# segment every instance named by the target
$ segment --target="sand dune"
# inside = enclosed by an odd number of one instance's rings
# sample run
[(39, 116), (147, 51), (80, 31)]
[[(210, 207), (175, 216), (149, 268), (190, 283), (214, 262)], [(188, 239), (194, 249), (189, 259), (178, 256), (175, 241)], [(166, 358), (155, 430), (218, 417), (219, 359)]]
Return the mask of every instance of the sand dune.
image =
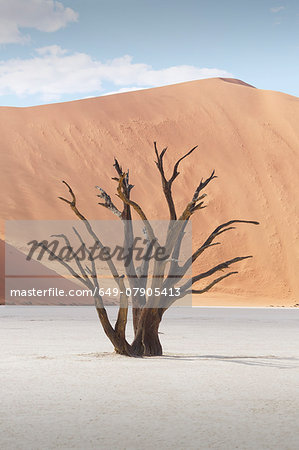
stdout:
[(148, 217), (164, 219), (168, 215), (161, 192), (159, 175), (154, 164), (153, 141), (157, 141), (160, 147), (167, 146), (166, 168), (170, 169), (173, 162), (196, 143), (200, 148), (181, 165), (181, 173), (174, 188), (177, 207), (180, 211), (190, 198), (201, 177), (207, 177), (214, 168), (218, 177), (207, 189), (209, 207), (199, 212), (193, 221), (194, 247), (198, 246), (207, 234), (217, 225), (230, 219), (251, 219), (260, 221), (260, 227), (241, 225), (222, 236), (223, 245), (208, 251), (195, 270), (204, 270), (209, 265), (232, 257), (251, 254), (255, 258), (239, 263), (240, 275), (226, 280), (215, 288), (215, 292), (225, 297), (238, 295), (255, 304), (295, 304), (299, 293), (298, 263), (299, 243), (299, 208), (298, 195), (299, 151), (299, 99), (282, 93), (255, 89), (240, 80), (210, 79), (171, 86), (64, 103), (27, 108), (0, 108), (1, 157), (1, 183), (0, 200), (2, 238), (5, 219), (74, 219), (71, 211), (56, 197), (66, 193), (60, 180), (65, 179), (72, 185), (77, 194), (81, 210), (91, 219), (112, 218), (109, 212), (98, 206), (94, 185), (100, 185), (113, 195), (116, 183), (111, 180), (114, 154), (125, 168), (129, 167), (134, 188), (132, 198), (144, 205)]
[[(6, 288), (6, 305), (16, 305), (20, 304), (35, 305), (89, 305), (93, 304), (93, 298), (88, 296), (76, 297), (75, 292), (82, 287), (80, 283), (75, 283), (74, 280), (60, 275), (55, 271), (50, 269), (40, 262), (36, 261), (31, 261), (31, 271), (24, 273), (24, 268), (27, 268), (24, 264), (24, 254), (12, 246), (0, 240), (0, 255), (1, 267), (4, 267), (4, 254), (8, 255), (9, 263), (7, 266), (13, 265), (17, 273), (25, 276), (21, 280), (19, 277), (6, 274), (6, 281), (2, 275), (0, 278), (0, 304), (4, 302)], [(30, 290), (33, 288), (43, 290), (51, 287), (55, 287), (62, 290), (66, 293), (71, 291), (75, 295), (61, 297), (58, 296), (48, 295), (41, 297), (17, 297), (9, 294), (10, 289), (23, 289)], [(106, 303), (112, 303), (110, 298), (105, 299)], [(34, 277), (31, 277), (32, 273), (34, 273)], [(33, 265), (34, 270), (32, 270)]]

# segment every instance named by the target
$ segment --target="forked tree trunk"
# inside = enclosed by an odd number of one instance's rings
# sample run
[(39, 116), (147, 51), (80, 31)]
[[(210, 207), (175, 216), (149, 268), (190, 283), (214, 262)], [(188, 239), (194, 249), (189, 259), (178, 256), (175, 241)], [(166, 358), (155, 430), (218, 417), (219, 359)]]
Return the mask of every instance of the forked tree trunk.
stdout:
[(106, 310), (103, 308), (97, 308), (97, 313), (105, 333), (113, 345), (116, 353), (128, 356), (136, 357), (147, 356), (162, 356), (162, 346), (160, 342), (158, 331), (162, 316), (162, 309), (145, 308), (140, 311), (138, 327), (135, 334), (135, 339), (131, 345), (127, 342), (123, 333), (120, 333), (112, 327), (108, 318)]
[(141, 312), (137, 331), (135, 339), (132, 344), (132, 348), (133, 352), (136, 356), (162, 356), (162, 346), (160, 342), (158, 331), (162, 316), (161, 309), (145, 308)]
[(132, 353), (131, 347), (126, 340), (123, 333), (119, 333), (112, 327), (106, 312), (105, 308), (101, 308), (97, 307), (96, 309), (98, 314), (99, 319), (106, 335), (109, 339), (113, 345), (116, 353), (128, 356), (134, 356)]

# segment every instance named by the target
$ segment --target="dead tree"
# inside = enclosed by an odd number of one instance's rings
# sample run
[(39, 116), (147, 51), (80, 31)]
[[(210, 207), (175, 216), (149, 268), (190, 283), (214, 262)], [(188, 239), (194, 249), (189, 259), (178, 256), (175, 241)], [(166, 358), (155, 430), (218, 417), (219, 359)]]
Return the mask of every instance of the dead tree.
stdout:
[[(144, 260), (138, 268), (133, 260), (124, 268), (125, 272), (120, 274), (112, 259), (108, 259), (107, 263), (114, 280), (121, 293), (118, 314), (115, 326), (110, 321), (100, 293), (98, 276), (95, 261), (91, 258), (91, 267), (83, 266), (81, 261), (75, 256), (76, 270), (63, 260), (59, 261), (70, 271), (71, 275), (77, 278), (87, 287), (95, 292), (94, 298), (96, 310), (105, 333), (112, 343), (117, 353), (129, 356), (155, 356), (162, 355), (162, 348), (158, 333), (159, 325), (166, 310), (178, 299), (192, 293), (201, 294), (210, 290), (214, 285), (238, 272), (234, 270), (217, 277), (203, 286), (196, 288), (198, 282), (230, 267), (236, 263), (253, 256), (241, 256), (222, 262), (208, 270), (190, 278), (180, 286), (180, 296), (172, 297), (164, 296), (142, 295), (139, 289), (146, 288), (149, 282), (149, 261)], [(167, 261), (154, 261), (153, 275), (151, 279), (151, 289), (160, 292), (173, 288), (178, 282), (184, 280), (184, 276), (193, 263), (209, 248), (220, 243), (214, 240), (224, 232), (234, 229), (236, 224), (241, 223), (259, 224), (255, 221), (243, 220), (231, 220), (218, 226), (204, 241), (200, 247), (181, 265), (178, 258), (186, 226), (192, 215), (204, 207), (204, 199), (206, 195), (203, 191), (210, 182), (216, 178), (214, 170), (207, 179), (200, 181), (190, 201), (180, 215), (177, 214), (172, 192), (172, 185), (179, 175), (179, 166), (183, 159), (191, 155), (198, 146), (193, 148), (179, 159), (175, 164), (170, 178), (166, 178), (163, 161), (167, 148), (159, 152), (155, 141), (154, 146), (156, 158), (155, 162), (161, 177), (163, 191), (169, 211), (169, 222), (165, 245), (166, 252), (169, 257)], [(117, 176), (112, 178), (117, 182), (117, 195), (122, 202), (122, 210), (118, 209), (109, 196), (103, 189), (97, 186), (99, 192), (98, 197), (102, 199), (99, 205), (108, 209), (123, 222), (124, 232), (124, 250), (128, 252), (132, 247), (134, 237), (133, 228), (133, 213), (143, 222), (147, 245), (150, 252), (154, 250), (158, 241), (150, 222), (141, 206), (131, 199), (131, 191), (134, 187), (129, 181), (129, 171), (124, 171), (115, 158), (114, 165)], [(88, 220), (78, 209), (75, 195), (69, 184), (63, 181), (69, 191), (70, 199), (58, 197), (63, 201), (68, 204), (75, 214), (83, 223), (90, 237), (98, 244), (100, 249), (105, 247)], [(126, 283), (137, 293), (131, 297), (133, 317), (134, 338), (131, 344), (126, 339), (126, 328), (130, 301), (126, 288)], [(82, 244), (82, 238), (75, 228), (74, 231)], [(65, 243), (69, 244), (68, 238), (64, 235), (59, 236), (64, 239)], [(170, 270), (165, 268), (170, 262)], [(170, 274), (175, 272), (175, 278)]]

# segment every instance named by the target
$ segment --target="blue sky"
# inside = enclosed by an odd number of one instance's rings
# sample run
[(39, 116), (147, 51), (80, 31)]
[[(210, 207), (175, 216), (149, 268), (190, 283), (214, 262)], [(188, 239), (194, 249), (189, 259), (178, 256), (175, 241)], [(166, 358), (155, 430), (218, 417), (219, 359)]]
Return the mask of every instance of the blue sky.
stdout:
[(223, 76), (239, 78), (262, 89), (276, 90), (299, 96), (299, 0), (90, 0), (0, 0), (0, 106), (25, 106), (71, 100), (110, 93), (159, 86), (208, 77)]

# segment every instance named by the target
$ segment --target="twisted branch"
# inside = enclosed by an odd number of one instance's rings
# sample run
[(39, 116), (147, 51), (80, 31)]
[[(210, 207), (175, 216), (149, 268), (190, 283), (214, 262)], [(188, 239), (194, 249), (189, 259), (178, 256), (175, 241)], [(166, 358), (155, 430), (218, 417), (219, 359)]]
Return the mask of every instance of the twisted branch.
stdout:
[(213, 243), (214, 239), (221, 234), (225, 232), (237, 228), (228, 226), (237, 223), (245, 223), (250, 224), (259, 225), (259, 222), (255, 221), (242, 220), (236, 219), (237, 220), (232, 220), (222, 224), (217, 227), (208, 237), (204, 242), (193, 254), (186, 262), (183, 269), (187, 270), (196, 259), (208, 248), (215, 245), (219, 245), (221, 243)]
[(145, 214), (140, 206), (135, 202), (129, 199), (123, 187), (123, 181), (126, 176), (126, 173), (124, 173), (120, 176), (119, 181), (119, 183), (117, 189), (118, 195), (124, 203), (133, 207), (133, 208), (137, 213), (140, 217), (144, 224), (148, 235), (150, 240), (156, 248), (158, 244), (158, 243), (157, 239), (149, 222)]
[(100, 198), (102, 198), (105, 200), (104, 204), (103, 202), (99, 202), (98, 204), (110, 210), (114, 214), (119, 217), (121, 217), (122, 214), (118, 209), (113, 203), (110, 196), (100, 187), (98, 186), (95, 187), (100, 191), (100, 194), (96, 195)]
[(191, 202), (189, 202), (180, 217), (179, 220), (188, 220), (195, 211), (205, 208), (205, 206), (203, 206), (204, 202), (202, 201), (206, 196), (206, 194), (201, 194), (203, 195), (199, 196), (200, 192), (214, 179), (218, 177), (215, 175), (215, 171), (213, 170), (210, 176), (205, 180), (202, 179), (200, 183), (196, 189), (192, 198)]
[(194, 147), (177, 161), (174, 166), (172, 175), (167, 181), (165, 174), (163, 163), (163, 157), (166, 152), (167, 147), (162, 150), (160, 155), (158, 151), (156, 142), (154, 142), (154, 147), (157, 160), (155, 163), (160, 173), (162, 182), (162, 186), (165, 197), (168, 205), (170, 216), (170, 220), (176, 220), (177, 218), (175, 207), (172, 195), (172, 184), (179, 174), (178, 170), (180, 162), (192, 153), (197, 147), (197, 146)]
[(221, 271), (229, 267), (230, 265), (243, 260), (250, 258), (252, 258), (252, 256), (246, 256), (242, 257), (236, 257), (232, 259), (219, 264), (207, 271), (197, 275), (193, 277), (184, 284), (181, 289), (184, 291), (188, 289), (190, 287), (196, 282), (204, 278), (208, 277), (212, 275), (218, 271)]

